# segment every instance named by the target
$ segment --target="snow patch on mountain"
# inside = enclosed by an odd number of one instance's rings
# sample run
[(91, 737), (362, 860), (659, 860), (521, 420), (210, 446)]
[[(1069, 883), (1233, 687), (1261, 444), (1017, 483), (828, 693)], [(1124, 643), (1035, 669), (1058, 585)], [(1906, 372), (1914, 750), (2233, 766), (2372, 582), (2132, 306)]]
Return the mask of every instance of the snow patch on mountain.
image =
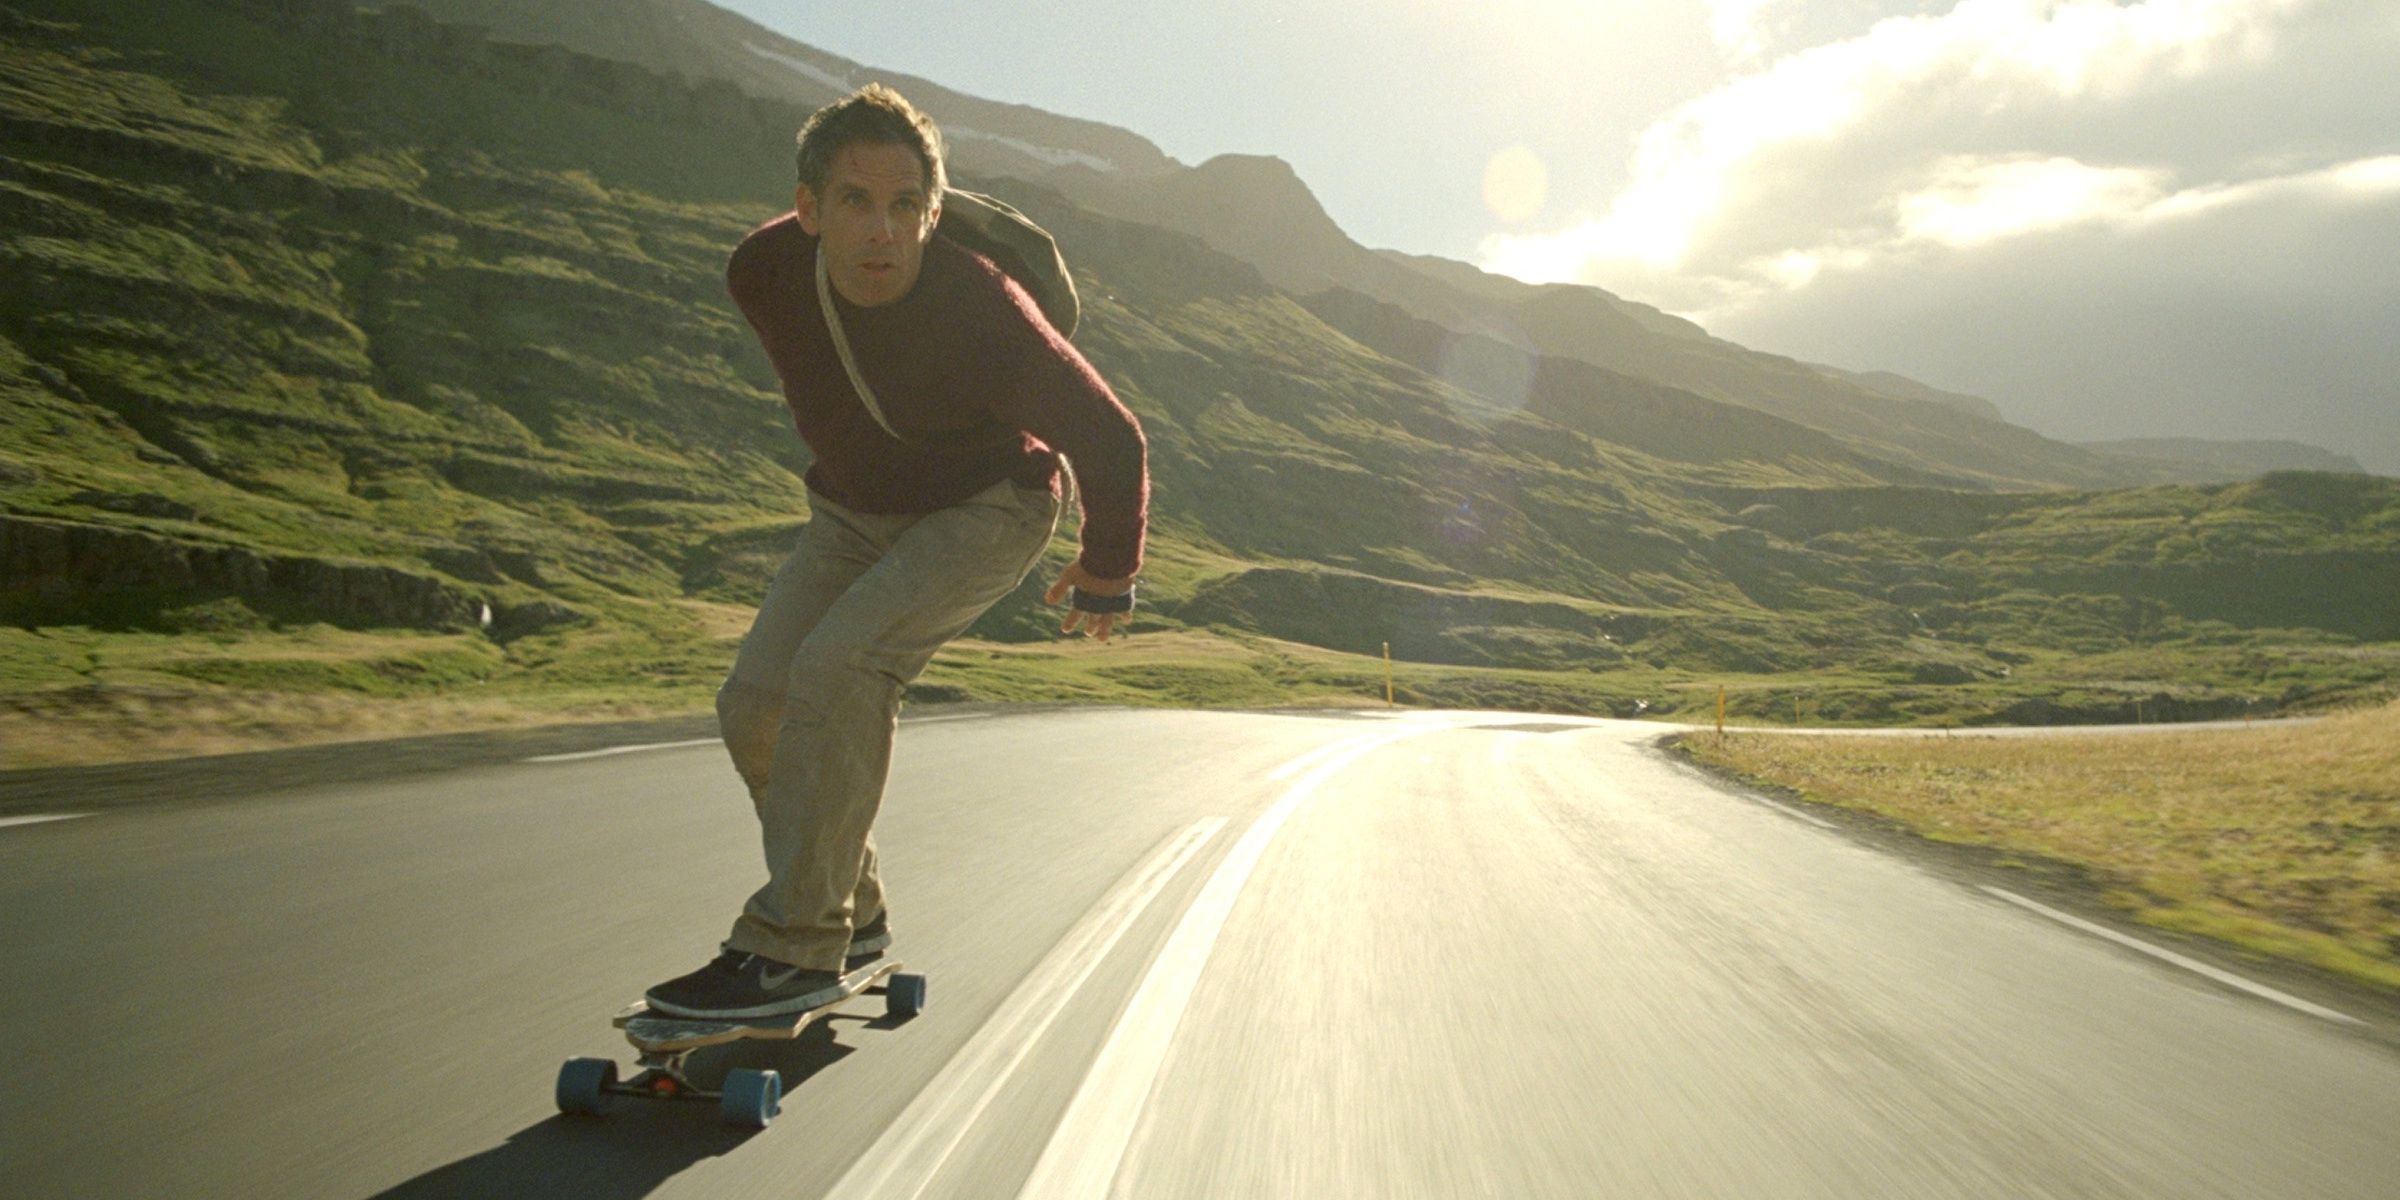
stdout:
[(1047, 147), (1004, 136), (959, 126), (943, 126), (944, 137), (953, 141), (978, 141), (998, 144), (1053, 166), (1082, 165), (1102, 172), (1115, 172), (1118, 168), (1112, 160), (1085, 152)]
[(780, 64), (812, 80), (838, 92), (847, 93), (855, 87), (846, 76), (838, 76), (811, 62), (762, 47), (753, 43), (744, 42), (744, 47), (752, 53)]

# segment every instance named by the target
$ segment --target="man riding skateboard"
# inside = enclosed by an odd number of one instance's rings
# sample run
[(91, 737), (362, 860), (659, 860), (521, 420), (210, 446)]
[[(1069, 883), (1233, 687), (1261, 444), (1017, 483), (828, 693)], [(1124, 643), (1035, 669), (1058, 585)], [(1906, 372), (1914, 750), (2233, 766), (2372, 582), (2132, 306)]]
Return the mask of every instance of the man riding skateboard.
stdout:
[(1106, 639), (1130, 604), (1147, 528), (1146, 444), (1138, 423), (1017, 282), (987, 259), (936, 233), (946, 182), (938, 130), (894, 90), (873, 84), (815, 113), (800, 131), (795, 209), (750, 233), (731, 255), (727, 289), (760, 338), (814, 462), (805, 475), (812, 510), (796, 549), (775, 576), (717, 700), (722, 735), (762, 824), (768, 880), (747, 902), (715, 961), (648, 990), (649, 1007), (670, 1016), (740, 1018), (799, 1012), (840, 998), (843, 976), (880, 958), (892, 939), (871, 833), (885, 787), (903, 690), (939, 649), (1020, 583), (1049, 543), (1061, 506), (1062, 454), (1071, 461), (1083, 508), (1081, 551), (1045, 595), (1053, 605), (1073, 596), (1062, 630)]

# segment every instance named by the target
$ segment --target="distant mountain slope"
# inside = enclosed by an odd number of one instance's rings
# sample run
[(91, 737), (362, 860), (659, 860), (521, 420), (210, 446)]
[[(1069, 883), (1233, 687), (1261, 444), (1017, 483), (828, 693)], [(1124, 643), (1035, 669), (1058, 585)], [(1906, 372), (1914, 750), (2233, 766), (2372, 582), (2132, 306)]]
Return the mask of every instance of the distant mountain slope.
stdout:
[[(2137, 471), (2145, 481), (2188, 483), (2237, 482), (2284, 470), (2365, 473), (2357, 460), (2308, 444), (2279, 440), (2240, 441), (2191, 438), (2148, 438), (2073, 443), (2081, 449), (2122, 461), (2129, 477)], [(1897, 398), (1937, 403), (1986, 420), (2005, 420), (1999, 408), (1986, 398), (1945, 391), (1889, 371), (1855, 372), (1822, 364), (1809, 364), (1829, 376)]]
[[(1914, 470), (2007, 488), (2115, 486), (2164, 478), (2135, 460), (2092, 453), (1935, 399), (1843, 378), (1706, 335), (1694, 325), (1591, 287), (1539, 287), (1363, 248), (1343, 233), (1288, 164), (1268, 156), (1224, 155), (1189, 169), (1175, 164), (1132, 135), (1095, 123), (979, 100), (877, 71), (920, 90), (917, 98), (946, 125), (957, 124), (962, 172), (1012, 175), (1056, 187), (1080, 205), (1127, 220), (1178, 229), (1253, 265), (1275, 286), (1299, 296), (1337, 287), (1367, 295), (1450, 329), (1523, 346), (1537, 355), (1572, 360), (1836, 433)], [(548, 42), (814, 104), (831, 97), (830, 84), (861, 80), (850, 63), (788, 39), (775, 40), (777, 60), (762, 60), (757, 49), (775, 34), (697, 0), (430, 0), (433, 11), (492, 27), (499, 36)], [(997, 134), (1024, 145), (1090, 154), (1012, 153), (982, 134)], [(792, 69), (780, 75), (760, 63), (788, 60)]]
[(496, 38), (531, 43), (554, 43), (595, 56), (639, 64), (697, 82), (720, 78), (751, 94), (814, 108), (874, 79), (891, 84), (942, 117), (942, 127), (965, 174), (1037, 175), (1066, 164), (1133, 176), (1155, 175), (1178, 166), (1146, 138), (1117, 127), (966, 95), (916, 77), (862, 65), (799, 42), (703, 0), (408, 0), (408, 4), (449, 22), (484, 27)]
[(1693, 468), (1696, 478), (1730, 481), (1739, 475), (1755, 482), (1766, 476), (1831, 485), (1874, 483), (1966, 487), (1973, 481), (1909, 468), (1867, 452), (1834, 435), (1746, 407), (1724, 403), (1572, 359), (1537, 356), (1498, 340), (1453, 332), (1355, 292), (1335, 288), (1307, 298), (1303, 303), (1328, 324), (1369, 347), (1497, 405), (1523, 410), (1579, 432)]
[(1823, 364), (1807, 364), (1832, 377), (1893, 397), (1935, 403), (1989, 421), (2005, 421), (2004, 413), (1990, 401), (1981, 397), (1945, 391), (1888, 371), (1855, 372)]
[[(1466, 263), (1430, 255), (1411, 254), (1389, 249), (1376, 250), (1377, 256), (1431, 276), (1456, 290), (1497, 302), (1513, 304), (1523, 302), (1538, 286), (1486, 271)], [(1704, 339), (1709, 336), (1703, 328), (1688, 319), (1663, 312), (1652, 306), (1623, 299), (1593, 288), (1593, 293), (1608, 300), (1617, 311), (1652, 332), (1672, 338)]]
[(2197, 482), (2234, 482), (2281, 470), (2300, 470), (2357, 474), (2365, 474), (2365, 468), (2352, 457), (2307, 444), (2280, 440), (2234, 441), (2187, 438), (2150, 438), (2081, 443), (2088, 451), (2163, 465), (2181, 478)]
[(1996, 487), (2108, 487), (2149, 480), (2124, 464), (2005, 423), (1976, 417), (1941, 403), (1870, 390), (1829, 376), (1796, 360), (1755, 351), (1718, 338), (1662, 338), (1654, 336), (1592, 289), (1552, 284), (1506, 313), (1536, 348), (1680, 387), (1712, 398), (1745, 405), (1874, 446), (1916, 469), (1974, 477)]

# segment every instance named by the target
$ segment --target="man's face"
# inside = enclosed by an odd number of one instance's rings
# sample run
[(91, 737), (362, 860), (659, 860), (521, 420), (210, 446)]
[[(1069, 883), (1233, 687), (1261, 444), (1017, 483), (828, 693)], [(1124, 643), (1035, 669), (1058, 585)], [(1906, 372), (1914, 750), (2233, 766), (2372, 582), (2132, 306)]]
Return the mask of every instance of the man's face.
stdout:
[(844, 299), (864, 308), (890, 304), (908, 294), (920, 272), (924, 248), (939, 216), (938, 201), (928, 199), (924, 164), (910, 147), (885, 143), (855, 143), (838, 151), (833, 160), (821, 197), (802, 184), (794, 197), (798, 218), (806, 231), (819, 237), (831, 283)]

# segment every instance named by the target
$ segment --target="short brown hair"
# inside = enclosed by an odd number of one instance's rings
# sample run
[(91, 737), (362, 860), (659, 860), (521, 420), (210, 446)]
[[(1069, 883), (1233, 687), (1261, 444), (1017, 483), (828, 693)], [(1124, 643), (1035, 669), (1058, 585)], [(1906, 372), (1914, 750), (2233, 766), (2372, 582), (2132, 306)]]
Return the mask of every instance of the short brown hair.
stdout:
[(946, 185), (941, 136), (931, 119), (893, 89), (877, 81), (815, 112), (799, 131), (796, 163), (799, 183), (820, 196), (828, 180), (834, 158), (844, 148), (858, 144), (896, 144), (915, 151), (923, 164), (928, 200), (938, 199)]

